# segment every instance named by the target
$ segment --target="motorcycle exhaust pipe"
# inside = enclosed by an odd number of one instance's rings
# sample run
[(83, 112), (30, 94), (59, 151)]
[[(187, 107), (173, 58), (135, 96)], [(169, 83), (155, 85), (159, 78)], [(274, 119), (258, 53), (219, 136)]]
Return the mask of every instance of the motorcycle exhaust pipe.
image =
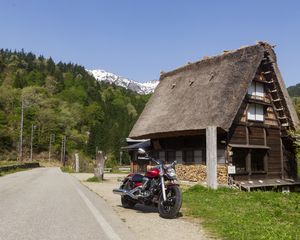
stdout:
[(113, 193), (116, 194), (123, 196), (126, 195), (134, 199), (135, 199), (139, 198), (137, 196), (133, 194), (135, 192), (136, 191), (134, 188), (135, 191), (130, 191), (125, 189), (113, 189)]

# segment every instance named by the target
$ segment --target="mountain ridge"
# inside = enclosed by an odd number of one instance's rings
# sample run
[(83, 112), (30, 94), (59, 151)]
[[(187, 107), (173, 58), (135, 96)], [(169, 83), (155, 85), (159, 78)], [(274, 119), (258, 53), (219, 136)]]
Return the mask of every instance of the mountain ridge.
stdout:
[(86, 69), (86, 71), (94, 77), (97, 81), (101, 82), (105, 82), (110, 84), (114, 84), (133, 91), (139, 94), (141, 94), (145, 95), (153, 93), (159, 82), (158, 80), (153, 80), (143, 83), (138, 82), (118, 75), (107, 71), (102, 69), (96, 69), (92, 70)]

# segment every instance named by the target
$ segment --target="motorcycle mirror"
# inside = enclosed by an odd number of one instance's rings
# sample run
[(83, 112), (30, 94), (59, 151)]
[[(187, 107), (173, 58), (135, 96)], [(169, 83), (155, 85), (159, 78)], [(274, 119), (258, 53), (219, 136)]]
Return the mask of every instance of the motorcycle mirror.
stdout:
[(143, 148), (139, 148), (138, 151), (139, 154), (146, 154), (146, 152)]

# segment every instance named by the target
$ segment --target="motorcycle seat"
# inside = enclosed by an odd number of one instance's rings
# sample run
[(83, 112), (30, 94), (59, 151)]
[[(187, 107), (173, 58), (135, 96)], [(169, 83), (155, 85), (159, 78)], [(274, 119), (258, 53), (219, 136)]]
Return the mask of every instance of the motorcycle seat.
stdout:
[(134, 174), (132, 177), (132, 181), (135, 182), (142, 182), (144, 177), (143, 175), (139, 174)]

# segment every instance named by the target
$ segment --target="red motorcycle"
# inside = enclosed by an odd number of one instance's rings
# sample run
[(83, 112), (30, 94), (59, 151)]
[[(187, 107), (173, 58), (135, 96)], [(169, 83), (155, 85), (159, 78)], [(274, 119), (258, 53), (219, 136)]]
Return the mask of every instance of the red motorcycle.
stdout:
[(160, 160), (149, 157), (145, 150), (140, 148), (137, 152), (146, 156), (138, 159), (149, 160), (157, 164), (157, 166), (146, 172), (144, 176), (140, 174), (131, 173), (123, 180), (119, 189), (114, 189), (113, 193), (121, 195), (121, 202), (123, 207), (128, 208), (133, 208), (138, 203), (146, 205), (153, 205), (157, 207), (161, 217), (171, 219), (177, 216), (182, 204), (182, 194), (178, 184), (176, 182), (176, 174), (175, 170), (176, 160), (171, 164), (164, 164), (164, 162)]

